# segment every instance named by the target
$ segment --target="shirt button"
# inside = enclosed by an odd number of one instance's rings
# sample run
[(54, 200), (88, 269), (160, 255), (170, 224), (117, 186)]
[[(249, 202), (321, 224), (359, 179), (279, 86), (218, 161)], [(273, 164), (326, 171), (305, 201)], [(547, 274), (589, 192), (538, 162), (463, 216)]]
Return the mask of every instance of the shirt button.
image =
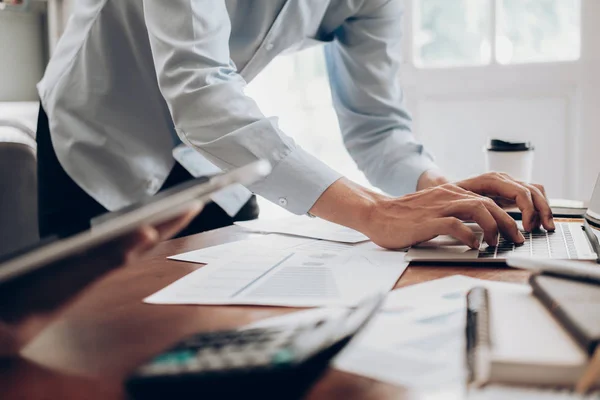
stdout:
[(282, 197), (278, 200), (280, 206), (285, 207), (287, 206), (288, 202), (286, 198)]
[(147, 186), (148, 190), (152, 192), (157, 192), (160, 188), (160, 183), (158, 179), (154, 178), (150, 180), (149, 179)]
[(274, 47), (273, 43), (269, 42), (271, 43), (267, 43), (266, 47), (265, 47), (267, 51), (271, 51)]

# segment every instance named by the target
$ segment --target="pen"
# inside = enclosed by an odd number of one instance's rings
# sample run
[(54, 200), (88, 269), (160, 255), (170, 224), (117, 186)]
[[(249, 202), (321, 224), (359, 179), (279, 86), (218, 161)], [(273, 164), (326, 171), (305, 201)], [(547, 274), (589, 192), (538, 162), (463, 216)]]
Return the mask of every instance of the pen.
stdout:
[(481, 386), (489, 380), (490, 372), (490, 362), (491, 344), (489, 320), (489, 301), (487, 288), (482, 287), (475, 287), (468, 292), (467, 297), (467, 321), (466, 328), (467, 350), (467, 365), (469, 373), (469, 382), (476, 386)]

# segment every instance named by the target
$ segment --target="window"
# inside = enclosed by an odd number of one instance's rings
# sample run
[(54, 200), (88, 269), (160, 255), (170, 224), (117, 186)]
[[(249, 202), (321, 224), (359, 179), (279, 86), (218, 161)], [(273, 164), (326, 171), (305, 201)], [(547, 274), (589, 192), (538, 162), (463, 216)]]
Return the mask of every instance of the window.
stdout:
[(502, 64), (536, 62), (566, 61), (578, 59), (580, 54), (580, 0), (575, 0), (499, 0), (496, 45), (496, 53), (498, 62)]
[(418, 66), (437, 67), (442, 67), (462, 65), (478, 65), (489, 64), (491, 57), (490, 23), (491, 11), (488, 0), (420, 0), (416, 12), (414, 37), (415, 55), (415, 62)]
[(265, 116), (278, 116), (280, 128), (306, 150), (335, 169), (352, 179), (362, 184), (368, 183), (365, 177), (358, 169), (343, 145), (336, 114), (333, 109), (323, 50), (322, 46), (316, 46), (297, 53), (279, 56), (246, 87), (246, 94), (255, 100)]
[(441, 67), (485, 65), (493, 61), (502, 64), (567, 61), (578, 59), (580, 54), (580, 26), (581, 0), (415, 0), (414, 48), (415, 64), (420, 67)]
[[(248, 85), (245, 92), (256, 101), (265, 116), (279, 116), (279, 126), (285, 133), (293, 138), (300, 146), (331, 167), (354, 181), (366, 186), (370, 186), (367, 180), (344, 148), (336, 115), (333, 109), (323, 50), (322, 46), (316, 46), (297, 53), (279, 56)], [(261, 215), (268, 218), (285, 215), (287, 213), (281, 208), (259, 197), (259, 204), (262, 211)]]

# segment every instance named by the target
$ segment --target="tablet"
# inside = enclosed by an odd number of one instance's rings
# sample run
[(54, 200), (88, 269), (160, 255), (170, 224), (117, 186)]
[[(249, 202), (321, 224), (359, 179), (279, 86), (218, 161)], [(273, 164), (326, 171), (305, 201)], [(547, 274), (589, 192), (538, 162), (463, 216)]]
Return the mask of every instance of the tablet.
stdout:
[(560, 260), (540, 259), (512, 256), (507, 259), (507, 264), (512, 267), (531, 271), (535, 273), (544, 273), (568, 278), (572, 278), (590, 281), (600, 284), (600, 270), (596, 264), (587, 263), (579, 261)]
[(40, 241), (35, 247), (24, 250), (0, 260), (0, 285), (36, 271), (55, 262), (60, 261), (92, 249), (132, 232), (142, 225), (155, 225), (173, 218), (185, 211), (193, 201), (209, 202), (212, 194), (232, 184), (249, 185), (267, 176), (272, 169), (268, 161), (260, 160), (246, 166), (221, 174), (210, 177), (197, 178), (178, 185), (140, 202), (115, 212), (108, 213), (92, 220), (90, 229), (66, 238)]

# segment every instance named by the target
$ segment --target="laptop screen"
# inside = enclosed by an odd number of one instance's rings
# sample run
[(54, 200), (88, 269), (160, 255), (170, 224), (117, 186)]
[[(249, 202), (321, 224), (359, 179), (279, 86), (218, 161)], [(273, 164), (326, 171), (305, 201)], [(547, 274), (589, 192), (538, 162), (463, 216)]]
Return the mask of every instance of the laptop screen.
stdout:
[(600, 175), (599, 175), (590, 201), (588, 209), (585, 216), (588, 221), (592, 224), (596, 226), (600, 226)]

